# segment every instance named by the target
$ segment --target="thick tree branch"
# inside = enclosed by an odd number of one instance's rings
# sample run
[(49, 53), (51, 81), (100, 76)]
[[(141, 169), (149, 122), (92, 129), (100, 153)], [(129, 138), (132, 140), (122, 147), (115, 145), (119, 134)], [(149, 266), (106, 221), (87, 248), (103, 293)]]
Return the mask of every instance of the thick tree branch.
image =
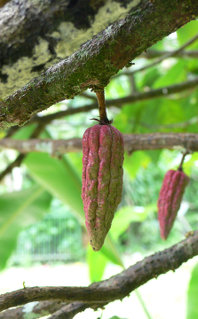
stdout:
[[(143, 150), (170, 149), (178, 148), (179, 147), (187, 149), (189, 151), (198, 151), (198, 134), (186, 133), (153, 133), (149, 134), (132, 134), (124, 135), (124, 143), (125, 151), (130, 153), (134, 151)], [(66, 140), (39, 139), (21, 140), (17, 140), (9, 138), (5, 138), (0, 140), (0, 147), (4, 148), (8, 148), (14, 149), (24, 154), (31, 152), (45, 152), (49, 153), (53, 155), (57, 155), (64, 154), (70, 152), (80, 152), (82, 149), (82, 143), (80, 138), (74, 138)]]
[(85, 0), (81, 1), (65, 0), (54, 1), (48, 0), (37, 1), (27, 0), (20, 0), (16, 1), (12, 0), (0, 10), (0, 96), (4, 98), (12, 94), (18, 89), (22, 88), (25, 84), (45, 70), (62, 59), (66, 58), (79, 49), (81, 44), (86, 42), (91, 37), (104, 29), (111, 23), (126, 15), (132, 7), (137, 5), (137, 1), (129, 0), (116, 0), (116, 2), (112, 0)]
[(88, 287), (36, 287), (26, 288), (4, 294), (0, 296), (0, 311), (30, 302), (34, 301), (55, 300), (63, 301), (67, 302), (76, 301), (91, 303), (95, 305), (101, 306), (101, 303), (105, 304), (117, 299), (121, 299), (127, 296), (134, 290), (145, 283), (161, 274), (163, 274), (170, 270), (175, 270), (184, 262), (198, 254), (198, 231), (195, 231), (182, 241), (171, 247), (162, 251), (149, 256), (115, 276), (101, 282), (95, 283)]
[[(80, 312), (84, 311), (85, 309), (90, 308), (96, 309), (99, 307), (96, 305), (80, 302), (72, 302), (65, 306), (64, 306), (52, 314), (48, 319), (73, 319), (74, 316)], [(102, 305), (101, 303), (100, 307), (101, 307), (105, 304)]]
[(1, 111), (0, 118), (1, 127), (16, 125), (21, 125), (30, 119), (33, 114), (44, 109), (61, 100), (71, 98), (88, 88), (97, 89), (106, 86), (110, 78), (134, 58), (160, 39), (174, 31), (189, 21), (195, 18), (198, 13), (198, 9), (197, 0), (183, 0), (182, 2), (177, 0), (156, 0), (154, 1), (142, 0), (125, 18), (112, 24), (105, 30), (83, 45), (80, 50), (75, 53), (68, 58), (50, 68), (40, 76), (31, 81), (22, 89), (18, 91), (0, 103), (0, 107)]
[[(180, 93), (187, 90), (193, 90), (198, 87), (198, 78), (194, 78), (196, 79), (186, 81), (179, 84), (176, 84), (145, 92), (139, 93), (137, 92), (131, 95), (122, 98), (106, 100), (106, 107), (116, 107), (120, 108), (128, 103), (135, 103), (135, 102), (148, 100), (161, 97), (166, 97), (170, 95)], [(50, 123), (51, 121), (59, 119), (65, 116), (73, 115), (75, 114), (87, 112), (94, 109), (98, 108), (97, 101), (88, 105), (82, 106), (83, 107), (70, 108), (64, 111), (60, 111), (55, 113), (43, 116), (37, 117), (39, 116), (34, 116), (30, 121), (30, 123), (38, 122), (46, 125)], [(12, 128), (9, 129), (12, 130)]]

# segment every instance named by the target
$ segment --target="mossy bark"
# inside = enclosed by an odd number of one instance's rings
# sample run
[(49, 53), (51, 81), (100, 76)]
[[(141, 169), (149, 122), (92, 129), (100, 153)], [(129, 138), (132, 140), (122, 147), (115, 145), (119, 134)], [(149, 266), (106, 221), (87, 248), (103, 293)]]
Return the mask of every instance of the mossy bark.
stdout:
[(153, 1), (143, 0), (138, 2), (134, 0), (137, 5), (132, 8), (125, 18), (117, 21), (95, 36), (90, 40), (81, 46), (81, 48), (69, 57), (52, 66), (38, 77), (34, 79), (24, 87), (5, 99), (0, 104), (0, 126), (3, 127), (14, 125), (22, 125), (27, 121), (37, 112), (45, 109), (55, 103), (67, 98), (71, 98), (88, 88), (95, 90), (99, 90), (109, 82), (110, 78), (126, 65), (134, 58), (160, 39), (174, 31), (189, 21), (195, 18), (198, 13), (198, 0), (185, 0), (181, 1), (177, 0), (157, 0)]

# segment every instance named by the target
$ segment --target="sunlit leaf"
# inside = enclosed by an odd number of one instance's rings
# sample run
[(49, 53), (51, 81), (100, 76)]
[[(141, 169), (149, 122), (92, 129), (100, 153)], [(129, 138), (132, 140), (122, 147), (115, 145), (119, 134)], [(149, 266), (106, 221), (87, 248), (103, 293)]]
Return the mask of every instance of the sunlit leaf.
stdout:
[(191, 277), (188, 288), (187, 297), (187, 314), (186, 319), (197, 319), (198, 317), (198, 308), (197, 304), (198, 288), (198, 264), (196, 264), (192, 271), (191, 276)]
[(181, 60), (177, 62), (171, 67), (167, 70), (165, 71), (164, 75), (161, 75), (155, 82), (153, 87), (156, 88), (164, 87), (170, 85), (182, 82), (182, 81), (186, 80), (187, 66), (185, 60)]
[(28, 139), (36, 127), (36, 124), (32, 124), (30, 125), (24, 126), (17, 130), (12, 137), (12, 138), (17, 139)]
[(129, 156), (130, 155), (125, 154), (124, 163), (124, 168), (125, 168), (132, 179), (135, 178), (136, 175), (139, 169), (142, 167), (146, 168), (150, 162), (151, 161), (150, 157), (146, 154), (147, 153), (142, 151), (138, 151), (133, 153)]
[(113, 263), (118, 265), (122, 267), (124, 267), (121, 256), (116, 246), (114, 241), (111, 238), (109, 234), (106, 237), (105, 242), (103, 246), (100, 251)]
[[(198, 33), (198, 21), (196, 20), (194, 20), (186, 24), (181, 28), (178, 31), (177, 29), (177, 34), (178, 40), (180, 44), (181, 45), (182, 45), (188, 41)], [(192, 44), (193, 45), (188, 46), (188, 50), (190, 47), (190, 49), (194, 48), (198, 48), (198, 40)]]
[(61, 160), (50, 156), (49, 154), (43, 153), (30, 153), (26, 158), (24, 162), (34, 179), (65, 204), (70, 206), (73, 212), (77, 215), (78, 218), (82, 223), (84, 214), (83, 211), (83, 207), (81, 197), (81, 182), (79, 177), (76, 172), (70, 164), (66, 158), (62, 159)]
[(90, 247), (92, 246), (88, 246), (87, 251), (87, 262), (89, 266), (89, 273), (90, 281), (93, 282), (99, 281), (102, 279), (107, 263), (109, 260), (110, 259), (106, 258), (104, 254), (99, 251), (98, 252), (92, 251), (94, 250)]
[(116, 240), (124, 231), (126, 231), (129, 226), (131, 222), (141, 222), (146, 219), (147, 216), (149, 212), (149, 209), (142, 207), (137, 207), (127, 206), (123, 206), (125, 207), (121, 207), (116, 213), (110, 230), (111, 237)]
[(42, 215), (47, 212), (51, 201), (51, 196), (40, 186), (36, 185), (26, 190), (5, 194), (0, 196), (0, 205), (1, 209), (0, 216), (0, 270), (5, 266), (8, 259), (15, 248), (19, 232), (26, 226), (41, 218)]
[[(55, 158), (50, 157), (50, 155), (45, 153), (30, 153), (27, 157), (24, 162), (34, 179), (44, 187), (52, 194), (63, 202), (71, 208), (73, 213), (75, 213), (80, 223), (81, 223), (84, 228), (85, 226), (83, 207), (81, 196), (81, 181), (75, 170), (72, 166), (68, 159), (65, 157), (61, 159)], [(108, 235), (101, 250), (110, 261), (117, 264), (122, 265), (121, 258), (114, 243), (110, 239)]]

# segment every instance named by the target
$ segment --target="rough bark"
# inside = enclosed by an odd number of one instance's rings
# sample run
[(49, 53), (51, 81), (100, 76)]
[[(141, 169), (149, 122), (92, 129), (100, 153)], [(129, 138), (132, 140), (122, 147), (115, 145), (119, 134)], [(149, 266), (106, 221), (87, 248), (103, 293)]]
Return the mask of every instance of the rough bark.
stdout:
[[(149, 256), (138, 262), (134, 265), (114, 276), (104, 281), (94, 283), (88, 287), (66, 287), (62, 286), (56, 287), (34, 287), (26, 288), (11, 292), (0, 296), (0, 311), (30, 302), (35, 301), (53, 300), (69, 302), (76, 301), (80, 301), (87, 304), (89, 308), (89, 302), (101, 308), (101, 304), (106, 304), (114, 300), (123, 298), (129, 295), (134, 290), (153, 278), (157, 278), (161, 274), (163, 274), (170, 270), (175, 270), (185, 262), (198, 254), (198, 230), (189, 234), (186, 239), (167, 249)], [(82, 309), (82, 303), (78, 304)]]
[[(135, 0), (131, 2), (132, 8), (126, 16), (126, 17), (113, 23), (106, 29), (99, 33), (68, 58), (56, 64), (38, 77), (33, 80), (22, 89), (10, 96), (0, 103), (1, 112), (0, 117), (1, 127), (16, 125), (21, 125), (30, 119), (33, 114), (46, 108), (53, 104), (66, 98), (71, 98), (88, 88), (95, 89), (99, 89), (107, 84), (110, 78), (133, 59), (154, 43), (177, 29), (189, 21), (195, 18), (198, 13), (198, 0), (183, 0), (185, 1), (173, 0), (169, 1), (159, 0), (152, 1), (146, 0)], [(14, 0), (4, 6), (2, 10), (13, 3)]]
[(123, 17), (132, 7), (136, 1), (106, 0), (61, 0), (57, 1), (45, 0), (40, 1), (24, 0), (13, 0), (8, 2), (4, 0), (0, 2), (0, 27), (0, 95), (2, 98), (11, 94), (15, 91), (23, 86), (34, 77), (38, 76), (41, 72), (61, 59), (65, 58), (81, 47), (80, 45), (105, 28), (111, 23)]
[(44, 301), (42, 302), (34, 302), (30, 304), (25, 305), (25, 306), (12, 309), (8, 309), (8, 310), (1, 313), (0, 314), (0, 319), (26, 319), (31, 318), (36, 319), (41, 317), (46, 316), (58, 311), (60, 309), (66, 305), (65, 303), (49, 301)]

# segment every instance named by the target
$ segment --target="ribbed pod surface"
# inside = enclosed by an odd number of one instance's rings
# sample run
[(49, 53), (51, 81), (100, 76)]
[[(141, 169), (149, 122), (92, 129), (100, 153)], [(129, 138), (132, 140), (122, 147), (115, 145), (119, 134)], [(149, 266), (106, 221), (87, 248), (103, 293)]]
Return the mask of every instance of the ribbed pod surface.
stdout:
[(115, 211), (121, 200), (122, 192), (122, 183), (123, 171), (122, 167), (124, 155), (123, 135), (114, 127), (110, 125), (102, 125), (98, 124), (85, 131), (82, 142), (83, 150), (83, 162), (82, 185), (82, 196), (85, 214), (86, 226), (90, 239), (90, 243), (94, 250), (99, 250), (103, 245), (106, 235), (110, 228)]
[(167, 238), (169, 234), (174, 222), (181, 203), (184, 191), (189, 181), (189, 177), (180, 170), (174, 171), (176, 170), (169, 170), (166, 174), (164, 178), (162, 186), (160, 192), (158, 202), (158, 218), (160, 226), (160, 233), (162, 238), (165, 239)]

